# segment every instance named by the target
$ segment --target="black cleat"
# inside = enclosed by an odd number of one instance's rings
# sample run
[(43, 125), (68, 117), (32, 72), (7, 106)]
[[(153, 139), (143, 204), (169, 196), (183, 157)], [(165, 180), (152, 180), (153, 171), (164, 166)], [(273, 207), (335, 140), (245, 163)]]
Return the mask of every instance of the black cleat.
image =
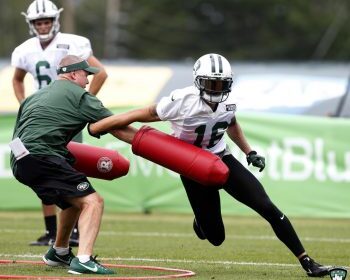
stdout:
[(205, 240), (206, 238), (203, 232), (200, 227), (197, 223), (195, 217), (193, 223), (193, 228), (198, 238), (202, 240)]
[(329, 275), (329, 271), (330, 267), (324, 266), (316, 262), (308, 256), (304, 256), (303, 258), (299, 260), (302, 266), (306, 272), (309, 277), (322, 277), (328, 275)]
[(72, 247), (78, 247), (79, 245), (79, 233), (77, 229), (78, 228), (74, 228), (69, 239), (69, 246)]
[(46, 233), (38, 238), (37, 240), (29, 243), (29, 245), (34, 246), (49, 246), (54, 244), (55, 240), (55, 235), (53, 235), (47, 231), (46, 232)]

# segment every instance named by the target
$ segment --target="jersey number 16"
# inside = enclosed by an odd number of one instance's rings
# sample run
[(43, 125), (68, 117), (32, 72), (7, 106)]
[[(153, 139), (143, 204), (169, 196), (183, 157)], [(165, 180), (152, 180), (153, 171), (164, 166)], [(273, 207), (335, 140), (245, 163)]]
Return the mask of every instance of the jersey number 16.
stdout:
[[(214, 146), (220, 141), (224, 134), (229, 124), (226, 122), (218, 122), (213, 126), (211, 131), (211, 135), (208, 146), (206, 148), (210, 149)], [(195, 133), (197, 133), (197, 135), (196, 139), (194, 143), (195, 146), (202, 147), (202, 143), (204, 136), (206, 128), (206, 125), (200, 125), (195, 129)]]

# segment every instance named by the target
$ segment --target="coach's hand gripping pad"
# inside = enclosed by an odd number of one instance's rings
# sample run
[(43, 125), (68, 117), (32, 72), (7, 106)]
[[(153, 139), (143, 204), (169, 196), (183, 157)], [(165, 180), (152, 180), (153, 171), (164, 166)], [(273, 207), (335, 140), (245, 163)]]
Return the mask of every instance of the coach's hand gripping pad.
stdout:
[(117, 152), (113, 150), (108, 149), (79, 143), (75, 142), (70, 142), (67, 146), (68, 150), (72, 153), (76, 160), (75, 164), (73, 166), (75, 169), (83, 173), (88, 177), (90, 177), (108, 180), (112, 180), (116, 178), (121, 177), (127, 174), (129, 169), (129, 161)]
[(143, 126), (136, 134), (132, 143), (132, 149), (133, 153), (169, 169), (195, 181), (207, 186), (222, 186), (227, 180), (229, 173), (228, 167), (223, 163), (219, 157), (211, 153), (193, 145), (187, 143), (174, 137), (147, 126)]

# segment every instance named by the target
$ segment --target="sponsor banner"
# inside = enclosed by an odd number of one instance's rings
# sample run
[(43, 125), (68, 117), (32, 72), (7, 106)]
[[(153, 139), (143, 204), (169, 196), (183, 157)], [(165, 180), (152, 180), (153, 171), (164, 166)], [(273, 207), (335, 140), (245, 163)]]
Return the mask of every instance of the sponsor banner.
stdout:
[[(252, 114), (240, 113), (238, 119), (253, 148), (266, 157), (266, 169), (260, 173), (257, 169), (248, 167), (263, 184), (272, 201), (288, 216), (333, 217), (350, 217), (350, 147), (348, 143), (350, 121), (346, 119), (320, 118), (282, 115)], [(84, 142), (94, 145), (116, 150), (130, 160), (130, 169), (128, 174), (124, 177), (111, 181), (91, 179), (92, 186), (101, 193), (105, 200), (107, 210), (131, 212), (165, 212), (190, 213), (191, 209), (179, 178), (175, 173), (133, 154), (130, 145), (120, 141), (109, 134), (97, 140), (85, 133)], [(17, 182), (12, 176), (9, 166), (9, 149), (7, 144), (11, 138), (15, 117), (1, 117), (0, 127), (2, 132), (0, 136), (0, 209), (40, 209), (39, 201), (31, 190)], [(221, 189), (222, 207), (223, 213), (234, 214), (253, 214), (254, 212), (233, 199)], [(233, 154), (246, 166), (245, 156), (228, 140)], [(168, 123), (155, 123), (151, 125), (165, 132), (170, 132), (170, 127)]]

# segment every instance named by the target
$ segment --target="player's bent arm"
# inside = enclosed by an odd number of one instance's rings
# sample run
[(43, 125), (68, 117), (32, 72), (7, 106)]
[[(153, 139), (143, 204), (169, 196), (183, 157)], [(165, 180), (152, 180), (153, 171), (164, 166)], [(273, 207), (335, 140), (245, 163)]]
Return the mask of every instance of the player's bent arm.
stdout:
[(89, 87), (89, 92), (93, 94), (93, 95), (97, 95), (97, 94), (106, 80), (108, 76), (108, 75), (102, 63), (94, 56), (90, 56), (87, 60), (90, 65), (94, 67), (98, 67), (100, 70), (97, 74), (93, 75), (93, 78)]
[(152, 106), (144, 108), (134, 110), (120, 114), (111, 116), (103, 119), (95, 123), (91, 123), (89, 126), (89, 132), (93, 135), (97, 135), (107, 131), (111, 131), (117, 129), (125, 127), (134, 122), (150, 122), (161, 121), (156, 111), (156, 105), (152, 105)]
[(244, 134), (242, 129), (237, 120), (236, 117), (234, 117), (231, 122), (227, 130), (227, 133), (229, 137), (241, 150), (243, 152), (247, 155), (248, 153), (252, 151), (252, 150)]
[(127, 143), (131, 144), (134, 137), (138, 130), (135, 128), (131, 126), (127, 126), (127, 127), (119, 129), (116, 129), (109, 132), (110, 133), (117, 138)]
[(20, 68), (15, 68), (15, 69), (12, 81), (14, 93), (19, 103), (21, 103), (25, 98), (25, 94), (24, 79), (27, 73), (26, 71)]

